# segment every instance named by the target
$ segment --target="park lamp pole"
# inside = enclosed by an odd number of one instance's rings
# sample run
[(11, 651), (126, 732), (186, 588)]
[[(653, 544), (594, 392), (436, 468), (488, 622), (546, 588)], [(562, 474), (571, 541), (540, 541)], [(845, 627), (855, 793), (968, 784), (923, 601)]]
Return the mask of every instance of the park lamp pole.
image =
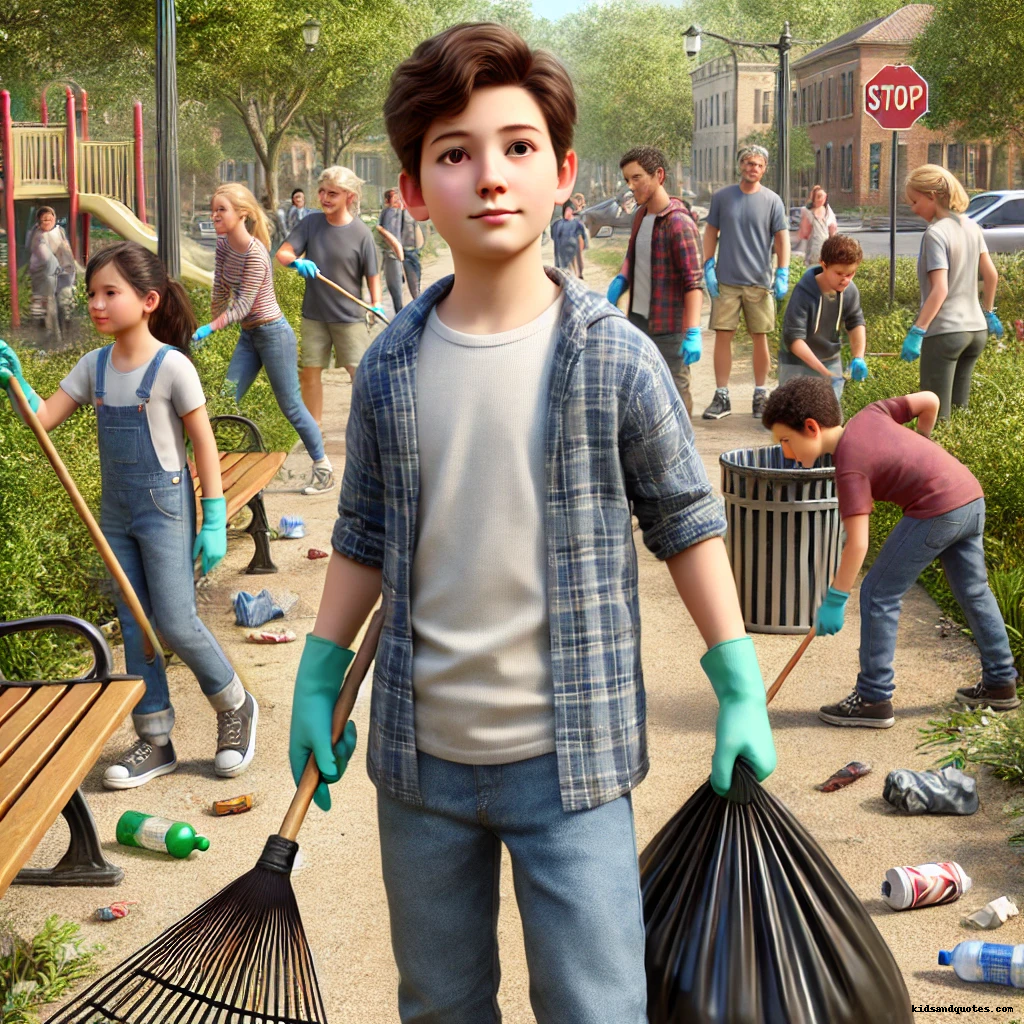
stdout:
[(163, 263), (170, 278), (177, 279), (180, 275), (181, 264), (180, 241), (180, 196), (177, 143), (176, 25), (174, 0), (156, 0), (156, 158), (157, 162), (156, 201), (158, 234), (157, 254)]

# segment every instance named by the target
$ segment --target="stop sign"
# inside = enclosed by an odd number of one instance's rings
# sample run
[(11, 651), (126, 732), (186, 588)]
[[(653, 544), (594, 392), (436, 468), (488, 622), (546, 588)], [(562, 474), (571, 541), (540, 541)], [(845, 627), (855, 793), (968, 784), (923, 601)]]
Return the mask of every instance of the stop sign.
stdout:
[(887, 65), (878, 71), (865, 85), (865, 110), (882, 128), (895, 131), (909, 129), (928, 109), (928, 84), (910, 65)]

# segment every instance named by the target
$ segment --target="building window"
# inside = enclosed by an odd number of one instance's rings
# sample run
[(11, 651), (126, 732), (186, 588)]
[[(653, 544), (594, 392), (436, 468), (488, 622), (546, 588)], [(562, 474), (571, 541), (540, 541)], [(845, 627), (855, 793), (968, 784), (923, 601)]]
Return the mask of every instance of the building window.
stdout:
[(823, 120), (822, 115), (823, 85), (822, 81), (816, 84), (816, 119), (819, 123)]
[(964, 147), (962, 143), (950, 143), (947, 148), (947, 166), (949, 171), (958, 177), (962, 177), (964, 170)]
[(720, 106), (721, 96), (716, 93), (715, 100), (715, 110), (716, 124), (721, 124), (721, 104)]
[(791, 116), (794, 123), (799, 123), (798, 116), (798, 94), (795, 89), (792, 94), (792, 112)]
[(756, 89), (754, 96), (754, 100), (753, 119), (754, 123), (761, 123), (761, 104), (762, 90)]
[(768, 125), (771, 121), (770, 99), (771, 95), (770, 91), (765, 90), (762, 95), (762, 101), (761, 122)]
[(939, 166), (943, 165), (943, 143), (929, 143), (927, 153), (927, 162)]
[(880, 191), (880, 186), (881, 152), (882, 147), (882, 143), (871, 143), (869, 154), (869, 190), (874, 191)]
[(729, 92), (725, 91), (723, 94), (722, 107), (722, 124), (729, 124)]
[(833, 91), (834, 77), (827, 78), (826, 87), (827, 94), (826, 97), (826, 119), (831, 121), (833, 114), (833, 104), (832, 100), (833, 96)]
[(821, 173), (822, 165), (822, 160), (821, 151), (820, 148), (815, 150), (815, 183), (821, 183), (822, 179)]
[(977, 157), (977, 148), (974, 146), (969, 146), (966, 151), (967, 161), (966, 185), (970, 188), (974, 188), (976, 183)]
[(849, 192), (853, 191), (853, 145), (851, 143), (843, 147), (842, 152), (842, 167), (841, 190)]
[(713, 151), (714, 180), (719, 181), (719, 160), (717, 147), (715, 147)]
[(807, 91), (806, 87), (800, 90), (800, 123), (805, 124), (807, 123)]
[(824, 187), (826, 192), (831, 191), (832, 181), (832, 155), (833, 147), (831, 142), (826, 144), (825, 154)]

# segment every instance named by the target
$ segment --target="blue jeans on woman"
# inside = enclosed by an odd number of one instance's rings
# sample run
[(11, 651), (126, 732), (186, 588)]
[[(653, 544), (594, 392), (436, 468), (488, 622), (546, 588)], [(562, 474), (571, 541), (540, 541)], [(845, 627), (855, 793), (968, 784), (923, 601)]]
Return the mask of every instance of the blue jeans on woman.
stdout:
[(311, 458), (316, 462), (324, 457), (323, 439), (319, 428), (302, 401), (298, 373), (297, 339), (288, 321), (283, 316), (275, 321), (249, 329), (243, 327), (225, 377), (236, 386), (236, 401), (240, 402), (258, 375), (261, 366), (265, 368), (272, 389), (281, 411), (297, 432)]
[(532, 1009), (539, 1024), (646, 1024), (645, 937), (631, 799), (627, 795), (593, 809), (566, 813), (561, 805), (555, 753), (503, 765), (472, 766), (417, 753), (422, 806), (396, 801), (378, 790), (378, 815), (384, 880), (388, 898), (392, 943), (399, 974), (399, 1011), (402, 1024), (495, 1024), (501, 1020), (497, 999), (500, 975), (497, 939), (502, 842), (510, 850), (515, 890), (523, 925)]
[(925, 569), (938, 556), (950, 587), (967, 620), (981, 656), (983, 683), (996, 689), (1013, 683), (1017, 676), (1003, 618), (988, 583), (983, 546), (985, 503), (982, 497), (960, 508), (929, 519), (902, 518), (890, 534), (860, 587), (861, 636), (859, 672), (856, 689), (865, 702), (873, 703), (891, 699), (895, 689), (892, 663), (896, 648), (898, 621), (903, 597)]

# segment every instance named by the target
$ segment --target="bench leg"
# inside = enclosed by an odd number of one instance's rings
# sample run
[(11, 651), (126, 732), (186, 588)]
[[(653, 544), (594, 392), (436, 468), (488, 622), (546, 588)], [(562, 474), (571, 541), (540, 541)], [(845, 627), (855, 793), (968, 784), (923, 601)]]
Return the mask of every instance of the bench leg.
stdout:
[(58, 864), (51, 868), (24, 868), (16, 875), (11, 884), (61, 886), (114, 886), (122, 881), (124, 873), (122, 869), (108, 862), (103, 855), (95, 821), (81, 789), (77, 789), (62, 811), (70, 830), (70, 841), (67, 851)]
[(246, 530), (253, 538), (255, 547), (255, 553), (246, 570), (246, 574), (271, 574), (279, 571), (271, 558), (269, 540), (269, 525), (261, 491), (247, 503), (252, 513), (251, 521)]

